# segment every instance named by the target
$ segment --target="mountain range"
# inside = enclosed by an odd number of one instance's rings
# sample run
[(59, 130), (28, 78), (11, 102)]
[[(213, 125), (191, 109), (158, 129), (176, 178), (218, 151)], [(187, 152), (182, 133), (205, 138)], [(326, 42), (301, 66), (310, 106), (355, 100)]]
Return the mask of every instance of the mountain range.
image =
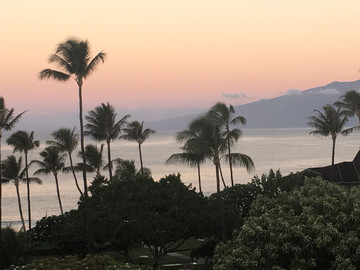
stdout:
[[(324, 86), (317, 87), (302, 91), (298, 90), (289, 90), (287, 94), (274, 98), (266, 99), (242, 105), (234, 106), (236, 114), (244, 116), (247, 120), (246, 128), (291, 128), (306, 127), (308, 122), (308, 117), (314, 114), (314, 109), (321, 110), (324, 105), (329, 104), (333, 104), (341, 96), (350, 90), (355, 90), (359, 91), (360, 87), (360, 80), (350, 82), (339, 82), (335, 81)], [(181, 130), (187, 128), (191, 120), (201, 115), (200, 113), (186, 116), (150, 122), (149, 126), (154, 129), (159, 130)], [(353, 124), (353, 119), (350, 123)]]
[[(313, 110), (317, 109), (321, 110), (322, 106), (333, 103), (348, 90), (360, 90), (360, 80), (351, 82), (333, 82), (324, 86), (317, 87), (302, 91), (298, 90), (289, 90), (288, 93), (274, 98), (262, 100), (242, 105), (234, 106), (236, 114), (244, 116), (247, 120), (246, 128), (286, 128), (307, 127), (308, 117), (314, 114)], [(181, 110), (179, 109), (148, 109), (132, 110), (128, 111), (122, 110), (117, 111), (119, 117), (126, 114), (131, 114), (130, 121), (137, 120), (141, 121), (144, 120), (146, 126), (156, 130), (170, 130), (177, 131), (188, 128), (189, 123), (194, 119), (204, 113), (209, 109), (194, 108)], [(22, 119), (16, 127), (17, 129), (30, 130), (47, 134), (61, 127), (66, 127), (70, 128), (78, 126), (78, 114), (69, 112), (65, 113), (33, 115), (30, 111), (23, 115)]]

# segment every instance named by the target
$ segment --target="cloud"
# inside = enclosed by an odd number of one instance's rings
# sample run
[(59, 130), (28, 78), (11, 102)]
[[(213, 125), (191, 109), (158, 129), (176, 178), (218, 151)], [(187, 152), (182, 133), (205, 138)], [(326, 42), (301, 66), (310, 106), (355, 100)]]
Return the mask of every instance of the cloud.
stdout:
[(331, 95), (335, 95), (340, 94), (340, 91), (336, 89), (332, 88), (327, 88), (329, 89), (324, 89), (316, 90), (309, 92), (312, 94), (316, 94)]
[(243, 98), (247, 99), (249, 97), (244, 93), (240, 92), (238, 93), (223, 93), (222, 96), (226, 98), (236, 99)]
[(302, 91), (298, 89), (290, 89), (288, 90), (283, 94), (288, 95), (301, 95), (302, 93)]

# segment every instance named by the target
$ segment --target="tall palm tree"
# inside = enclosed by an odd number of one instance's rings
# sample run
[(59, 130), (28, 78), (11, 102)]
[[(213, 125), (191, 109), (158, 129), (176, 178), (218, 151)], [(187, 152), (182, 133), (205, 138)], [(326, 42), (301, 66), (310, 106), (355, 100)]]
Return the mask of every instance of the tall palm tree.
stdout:
[(243, 124), (244, 125), (246, 124), (246, 120), (243, 116), (239, 116), (232, 118), (235, 113), (234, 107), (230, 104), (228, 108), (223, 102), (218, 102), (210, 109), (208, 113), (208, 117), (212, 118), (220, 127), (222, 131), (226, 137), (226, 141), (228, 154), (228, 160), (230, 169), (231, 185), (234, 186), (233, 173), (233, 163), (235, 160), (233, 161), (231, 153), (231, 148), (239, 139), (242, 135), (242, 131), (236, 128), (230, 129), (231, 125)]
[[(12, 129), (19, 120), (24, 112), (21, 113), (17, 115), (14, 115), (14, 108), (8, 109), (6, 108), (4, 98), (0, 96), (0, 161), (2, 160), (1, 151), (1, 142), (3, 134), (4, 131), (8, 131)], [(0, 240), (1, 238), (1, 234), (2, 214), (2, 184), (0, 180)], [(0, 168), (0, 179), (2, 179), (2, 171)]]
[(41, 158), (42, 156), (42, 160), (33, 160), (32, 163), (37, 164), (40, 168), (34, 172), (34, 175), (48, 174), (52, 173), (54, 175), (58, 200), (61, 214), (63, 215), (63, 209), (61, 199), (59, 186), (58, 179), (58, 174), (65, 166), (65, 162), (66, 154), (59, 151), (59, 148), (50, 146), (46, 148), (41, 152), (40, 153)]
[(89, 115), (85, 117), (88, 122), (85, 126), (86, 130), (85, 135), (91, 136), (94, 140), (99, 141), (105, 140), (107, 145), (108, 163), (109, 175), (110, 181), (112, 178), (112, 174), (111, 151), (110, 144), (112, 140), (118, 138), (121, 131), (122, 126), (125, 124), (127, 119), (131, 115), (126, 115), (118, 121), (116, 121), (116, 117), (115, 108), (108, 103), (106, 104), (102, 103), (101, 106), (97, 106), (94, 110), (89, 111)]
[(156, 133), (156, 131), (148, 128), (144, 130), (143, 121), (141, 123), (137, 121), (133, 121), (133, 122), (127, 124), (127, 127), (123, 129), (124, 133), (120, 138), (122, 138), (126, 140), (135, 141), (138, 143), (139, 154), (140, 158), (141, 170), (142, 174), (144, 174), (144, 169), (142, 155), (141, 146), (147, 138), (151, 135)]
[[(82, 41), (72, 38), (59, 44), (56, 49), (56, 52), (49, 57), (49, 63), (57, 63), (62, 70), (46, 69), (42, 70), (39, 74), (39, 79), (45, 79), (52, 78), (59, 81), (66, 81), (73, 79), (78, 86), (79, 102), (80, 135), (81, 151), (85, 152), (84, 140), (83, 117), (82, 92), (83, 83), (94, 71), (100, 62), (104, 62), (106, 54), (103, 52), (98, 53), (95, 57), (91, 59), (90, 46), (87, 40)], [(83, 174), (85, 201), (87, 201), (88, 193), (87, 187), (86, 172), (84, 167)], [(85, 155), (83, 155), (83, 163), (86, 164)]]
[(52, 133), (52, 135), (54, 139), (54, 141), (47, 141), (47, 144), (56, 147), (63, 152), (67, 153), (69, 157), (71, 170), (75, 181), (76, 186), (81, 196), (83, 196), (83, 192), (82, 192), (77, 179), (73, 163), (72, 156), (72, 152), (77, 148), (78, 142), (78, 134), (75, 133), (75, 127), (71, 130), (67, 128), (60, 128), (60, 129)]
[(14, 133), (7, 139), (6, 143), (14, 147), (14, 153), (18, 151), (19, 152), (24, 152), (25, 160), (26, 182), (27, 180), (27, 191), (28, 211), (28, 215), (29, 229), (31, 229), (31, 210), (30, 189), (30, 180), (28, 170), (28, 152), (32, 150), (37, 147), (39, 147), (40, 143), (38, 140), (34, 140), (34, 131), (29, 134), (25, 131), (18, 131)]
[[(2, 173), (2, 177), (1, 181), (4, 182), (9, 183), (7, 182), (13, 181), (14, 185), (15, 185), (18, 202), (19, 212), (22, 224), (23, 229), (25, 232), (26, 228), (24, 218), (23, 216), (21, 200), (19, 189), (19, 183), (22, 182), (26, 182), (25, 172), (25, 168), (23, 168), (22, 163), (22, 157), (20, 157), (17, 161), (14, 155), (10, 155), (12, 156), (8, 156), (6, 160), (2, 161), (2, 168), (1, 166)], [(39, 184), (41, 184), (42, 183), (40, 179), (35, 177), (31, 177), (30, 180)]]
[(310, 122), (308, 122), (308, 125), (315, 129), (309, 133), (311, 134), (324, 136), (326, 137), (330, 135), (332, 140), (332, 149), (331, 168), (331, 172), (330, 181), (332, 181), (334, 176), (334, 167), (335, 147), (336, 141), (338, 134), (348, 135), (348, 132), (343, 130), (345, 125), (348, 120), (348, 114), (339, 107), (335, 107), (335, 106), (328, 104), (323, 107), (323, 112), (316, 109), (314, 111), (316, 115), (309, 117)]
[(180, 142), (184, 142), (184, 146), (181, 147), (182, 153), (173, 154), (167, 159), (166, 164), (181, 163), (188, 165), (191, 167), (195, 167), (197, 168), (199, 187), (199, 191), (202, 195), (201, 176), (200, 165), (205, 161), (206, 157), (206, 145), (203, 145), (203, 141), (199, 140), (198, 133), (192, 130), (184, 130), (177, 133), (176, 139)]

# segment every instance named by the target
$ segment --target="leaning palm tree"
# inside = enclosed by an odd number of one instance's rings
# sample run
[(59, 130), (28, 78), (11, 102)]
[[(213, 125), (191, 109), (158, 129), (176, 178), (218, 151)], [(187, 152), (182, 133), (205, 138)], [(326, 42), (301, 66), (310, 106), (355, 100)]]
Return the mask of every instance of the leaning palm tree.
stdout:
[(88, 122), (85, 126), (86, 130), (85, 135), (91, 136), (94, 140), (99, 141), (106, 141), (107, 147), (109, 177), (111, 181), (112, 178), (112, 173), (111, 150), (110, 145), (111, 141), (119, 137), (120, 132), (122, 127), (126, 122), (127, 118), (131, 115), (126, 115), (118, 121), (116, 121), (116, 117), (115, 108), (108, 103), (106, 104), (102, 103), (101, 106), (97, 106), (94, 110), (89, 111), (89, 115), (85, 117)]
[(201, 195), (202, 193), (201, 180), (201, 176), (200, 165), (205, 161), (206, 157), (206, 145), (203, 145), (203, 141), (199, 140), (198, 134), (194, 131), (190, 130), (184, 130), (177, 133), (176, 139), (180, 142), (184, 142), (184, 146), (181, 147), (182, 153), (173, 154), (167, 159), (166, 164), (181, 163), (188, 165), (191, 167), (196, 167), (198, 175), (199, 191)]
[(62, 128), (52, 133), (52, 135), (54, 139), (54, 141), (47, 141), (47, 144), (56, 147), (63, 152), (67, 153), (69, 157), (71, 170), (72, 173), (74, 178), (75, 184), (81, 196), (83, 196), (83, 194), (77, 180), (72, 158), (72, 153), (76, 148), (78, 144), (78, 134), (75, 133), (75, 127), (71, 130), (67, 128)]
[(59, 186), (58, 179), (58, 173), (65, 167), (65, 163), (66, 154), (61, 152), (57, 147), (51, 147), (51, 146), (46, 148), (41, 152), (40, 153), (41, 158), (42, 156), (42, 160), (33, 160), (32, 163), (37, 164), (40, 168), (34, 172), (34, 175), (48, 174), (52, 173), (54, 175), (56, 186), (57, 195), (60, 209), (61, 215), (63, 215), (63, 209), (61, 199)]
[(233, 114), (235, 114), (235, 111), (232, 105), (227, 106), (223, 102), (218, 102), (209, 110), (208, 115), (211, 119), (217, 123), (221, 129), (221, 131), (226, 138), (227, 151), (228, 155), (228, 159), (230, 170), (231, 185), (234, 186), (233, 173), (233, 163), (237, 161), (232, 159), (231, 151), (231, 147), (237, 142), (242, 135), (242, 131), (236, 128), (230, 129), (231, 125), (243, 124), (244, 125), (246, 124), (246, 120), (243, 116), (239, 116), (232, 118)]
[[(12, 155), (7, 157), (7, 159), (1, 162), (2, 177), (1, 181), (7, 183), (11, 181), (14, 183), (16, 190), (17, 197), (18, 201), (19, 212), (22, 224), (23, 229), (25, 232), (26, 228), (24, 218), (23, 216), (21, 200), (19, 188), (19, 183), (22, 182), (26, 182), (25, 172), (25, 168), (23, 168), (22, 163), (22, 157), (19, 157), (17, 161), (15, 157), (16, 156)], [(35, 183), (41, 184), (42, 183), (40, 179), (35, 177), (31, 177), (29, 180), (32, 182), (37, 182)]]
[(127, 124), (126, 128), (123, 129), (124, 133), (120, 138), (127, 140), (134, 141), (138, 143), (139, 154), (140, 158), (141, 170), (142, 174), (144, 174), (144, 169), (142, 155), (141, 146), (149, 136), (156, 133), (156, 131), (148, 128), (144, 130), (143, 121), (141, 123), (137, 121), (133, 121), (133, 122)]
[[(81, 151), (85, 151), (84, 139), (83, 118), (82, 89), (84, 81), (92, 74), (100, 62), (104, 62), (105, 58), (105, 53), (103, 52), (98, 53), (95, 57), (91, 59), (89, 41), (83, 41), (73, 38), (61, 43), (57, 47), (56, 52), (49, 57), (49, 63), (57, 63), (62, 70), (46, 69), (42, 70), (39, 74), (39, 79), (45, 79), (52, 78), (59, 81), (67, 81), (72, 79), (78, 84), (79, 102), (80, 135)], [(86, 175), (86, 171), (84, 168), (83, 172), (83, 176), (85, 200), (87, 201), (88, 193)], [(83, 155), (83, 163), (86, 164), (85, 155)]]
[(350, 131), (344, 131), (344, 127), (348, 119), (348, 114), (339, 107), (336, 107), (332, 105), (326, 104), (328, 105), (323, 106), (323, 112), (316, 109), (314, 111), (316, 115), (309, 117), (310, 122), (308, 122), (308, 125), (315, 129), (309, 133), (311, 134), (324, 136), (326, 137), (330, 135), (332, 140), (332, 149), (331, 168), (331, 172), (330, 181), (332, 181), (334, 177), (334, 167), (335, 147), (336, 141), (338, 134), (347, 135)]
[(8, 138), (6, 142), (14, 148), (14, 153), (18, 151), (19, 152), (24, 152), (25, 160), (26, 181), (27, 183), (27, 191), (28, 211), (28, 215), (29, 229), (31, 229), (31, 209), (30, 188), (30, 181), (28, 169), (28, 152), (32, 150), (37, 147), (39, 147), (40, 143), (38, 140), (34, 140), (34, 131), (29, 134), (25, 131), (18, 131), (14, 133)]
[[(4, 131), (8, 131), (12, 129), (19, 120), (23, 113), (26, 113), (24, 112), (23, 112), (17, 115), (14, 115), (14, 108), (8, 109), (6, 108), (4, 98), (0, 96), (0, 161), (2, 160), (1, 153), (1, 141), (3, 134)], [(0, 180), (0, 240), (1, 238), (1, 234), (2, 214), (2, 184)], [(2, 179), (2, 171), (0, 168), (0, 179)]]

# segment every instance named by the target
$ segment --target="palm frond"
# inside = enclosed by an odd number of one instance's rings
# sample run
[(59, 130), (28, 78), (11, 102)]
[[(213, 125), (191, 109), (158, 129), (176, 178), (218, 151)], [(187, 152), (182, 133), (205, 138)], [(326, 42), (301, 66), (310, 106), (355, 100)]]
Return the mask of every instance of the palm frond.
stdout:
[(68, 74), (64, 73), (60, 71), (58, 71), (51, 69), (43, 69), (39, 74), (39, 79), (47, 79), (52, 78), (59, 81), (66, 81), (70, 79), (72, 77)]
[(229, 155), (230, 154), (225, 155), (225, 158), (228, 163), (231, 158), (231, 160), (233, 165), (246, 168), (248, 172), (255, 170), (255, 166), (253, 160), (248, 155), (239, 153), (232, 153)]

